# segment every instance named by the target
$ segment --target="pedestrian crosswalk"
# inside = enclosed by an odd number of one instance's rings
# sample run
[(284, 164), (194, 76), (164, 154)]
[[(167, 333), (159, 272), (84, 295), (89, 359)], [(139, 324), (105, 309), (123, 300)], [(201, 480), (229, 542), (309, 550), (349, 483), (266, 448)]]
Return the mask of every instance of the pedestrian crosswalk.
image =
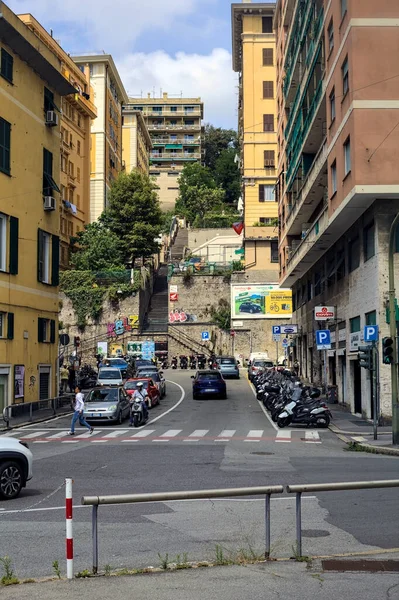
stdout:
[(33, 426), (8, 432), (6, 435), (34, 444), (44, 444), (55, 442), (66, 444), (78, 444), (78, 442), (103, 444), (110, 443), (148, 443), (152, 444), (179, 443), (191, 444), (200, 443), (218, 443), (243, 442), (249, 444), (254, 444), (263, 442), (290, 443), (321, 444), (322, 442), (319, 431), (315, 430), (292, 429), (270, 430), (245, 430), (241, 431), (233, 429), (225, 430), (196, 429), (192, 431), (186, 431), (182, 429), (170, 429), (164, 428), (154, 429), (144, 428), (139, 430), (131, 429), (125, 429), (95, 428), (93, 435), (87, 431), (77, 430), (74, 437), (68, 437), (68, 430), (44, 429), (36, 430)]

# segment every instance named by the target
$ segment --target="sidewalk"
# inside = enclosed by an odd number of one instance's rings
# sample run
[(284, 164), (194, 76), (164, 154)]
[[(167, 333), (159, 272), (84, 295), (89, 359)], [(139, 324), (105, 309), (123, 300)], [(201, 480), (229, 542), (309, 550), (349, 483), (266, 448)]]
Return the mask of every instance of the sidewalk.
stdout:
[(392, 446), (392, 429), (390, 425), (378, 427), (378, 440), (373, 440), (373, 422), (353, 414), (344, 407), (337, 404), (328, 404), (330, 410), (332, 414), (333, 418), (330, 424), (329, 429), (338, 435), (344, 441), (348, 444), (353, 443), (357, 444), (360, 449), (376, 453), (395, 455), (399, 455), (399, 446)]
[(324, 570), (322, 564), (290, 562), (270, 562), (243, 566), (232, 566), (201, 568), (156, 574), (132, 576), (115, 576), (84, 579), (76, 579), (70, 582), (65, 580), (1, 587), (1, 600), (69, 600), (79, 598), (83, 600), (99, 600), (111, 598), (115, 600), (195, 600), (261, 600), (276, 598), (283, 600), (302, 599), (337, 600), (337, 598), (351, 598), (351, 600), (380, 600), (384, 598), (399, 600), (398, 572), (381, 572), (381, 568), (374, 572), (348, 572)]

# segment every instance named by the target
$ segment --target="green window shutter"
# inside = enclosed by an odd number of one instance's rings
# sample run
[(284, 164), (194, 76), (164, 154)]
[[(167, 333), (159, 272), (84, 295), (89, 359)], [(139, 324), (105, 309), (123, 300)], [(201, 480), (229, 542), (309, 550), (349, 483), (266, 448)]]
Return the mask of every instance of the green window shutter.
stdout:
[(18, 261), (19, 239), (19, 221), (17, 217), (10, 216), (9, 221), (10, 225), (9, 230), (9, 273), (13, 275), (18, 274)]
[(38, 342), (42, 342), (44, 341), (43, 336), (43, 319), (39, 317), (38, 320)]
[(38, 229), (37, 246), (37, 279), (40, 283), (43, 279), (43, 265), (41, 260), (42, 250), (43, 238), (42, 233), (43, 233), (41, 229)]
[(46, 87), (44, 87), (44, 108), (45, 112), (49, 111), (54, 110), (54, 96), (53, 92)]
[(3, 47), (1, 50), (1, 75), (11, 83), (12, 83), (13, 79), (13, 56), (8, 53)]
[(14, 339), (14, 313), (7, 313), (7, 339), (11, 340)]
[(59, 286), (59, 273), (60, 251), (60, 244), (58, 236), (52, 235), (52, 263), (51, 282), (52, 286)]
[(10, 175), (10, 144), (11, 124), (2, 118), (0, 118), (0, 171), (6, 174)]
[(51, 320), (50, 323), (50, 343), (55, 343), (56, 337), (56, 324), (55, 320)]

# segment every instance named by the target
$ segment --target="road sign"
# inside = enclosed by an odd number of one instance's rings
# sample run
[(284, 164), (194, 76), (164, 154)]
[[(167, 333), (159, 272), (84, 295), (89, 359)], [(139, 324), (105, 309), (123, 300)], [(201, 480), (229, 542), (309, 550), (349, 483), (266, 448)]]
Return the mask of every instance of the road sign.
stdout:
[(207, 331), (203, 331), (201, 335), (203, 341), (208, 341), (210, 338), (209, 332)]
[(283, 348), (287, 348), (289, 345), (289, 340), (287, 338), (283, 338), (282, 343)]
[(315, 310), (315, 320), (317, 321), (321, 320), (334, 319), (335, 317), (335, 307), (333, 306), (316, 306), (314, 310)]
[(280, 334), (273, 334), (273, 336), (272, 337), (274, 342), (280, 342), (281, 336)]
[(59, 337), (59, 341), (60, 345), (65, 346), (67, 346), (70, 342), (70, 336), (67, 334), (61, 334)]
[(297, 334), (298, 332), (298, 326), (296, 325), (281, 325), (280, 328), (281, 334), (287, 335), (292, 334)]
[(272, 333), (275, 335), (281, 334), (281, 327), (279, 326), (272, 326)]
[(320, 331), (316, 331), (316, 340), (317, 350), (327, 350), (331, 349), (331, 342), (330, 331), (328, 330), (318, 330)]
[(365, 342), (378, 341), (378, 337), (379, 329), (377, 325), (369, 325), (364, 327), (364, 340)]

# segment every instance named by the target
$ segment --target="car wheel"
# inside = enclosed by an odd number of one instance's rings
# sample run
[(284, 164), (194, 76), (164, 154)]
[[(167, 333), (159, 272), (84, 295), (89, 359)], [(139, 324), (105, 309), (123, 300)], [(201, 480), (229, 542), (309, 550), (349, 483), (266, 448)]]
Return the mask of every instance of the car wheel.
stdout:
[(24, 483), (24, 476), (20, 465), (13, 461), (6, 461), (0, 467), (0, 497), (6, 500), (13, 499), (19, 495)]
[(117, 421), (119, 422), (117, 423), (121, 425), (123, 422), (123, 415), (122, 410), (120, 410)]

